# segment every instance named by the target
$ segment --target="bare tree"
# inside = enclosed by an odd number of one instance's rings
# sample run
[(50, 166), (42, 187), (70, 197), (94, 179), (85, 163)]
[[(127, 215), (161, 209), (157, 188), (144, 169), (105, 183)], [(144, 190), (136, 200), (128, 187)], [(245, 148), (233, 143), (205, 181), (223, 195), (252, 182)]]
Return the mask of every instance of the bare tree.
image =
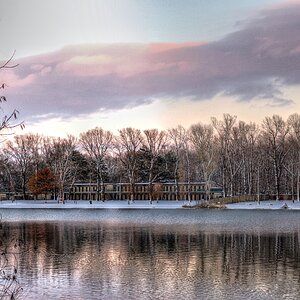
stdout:
[(200, 167), (201, 168), (205, 183), (205, 190), (206, 200), (210, 199), (211, 178), (217, 168), (218, 154), (218, 147), (217, 140), (214, 134), (213, 125), (205, 125), (198, 123), (199, 124), (192, 125), (189, 132), (190, 139), (192, 143), (193, 148), (196, 153)]
[(174, 174), (176, 199), (178, 202), (179, 198), (179, 190), (178, 177), (179, 166), (183, 155), (187, 149), (187, 137), (188, 139), (187, 131), (184, 127), (180, 126), (177, 127), (172, 129), (168, 130), (169, 137), (172, 142), (173, 152), (174, 150), (176, 160), (175, 161)]
[(274, 115), (271, 117), (267, 117), (263, 120), (262, 125), (262, 137), (265, 148), (265, 152), (270, 159), (273, 165), (275, 184), (276, 200), (279, 200), (281, 179), (285, 161), (288, 151), (286, 140), (290, 129), (289, 125), (278, 115)]
[[(54, 187), (54, 196), (58, 191), (61, 197), (69, 191), (76, 180), (86, 180), (91, 173), (95, 182), (97, 174), (98, 198), (104, 199), (105, 189), (104, 181), (119, 182), (126, 181), (130, 183), (129, 199), (135, 199), (136, 184), (139, 180), (149, 183), (150, 201), (156, 198), (154, 186), (163, 180), (174, 180), (174, 196), (177, 200), (184, 195), (185, 199), (191, 200), (189, 187), (192, 180), (202, 180), (207, 183), (205, 188), (206, 198), (209, 198), (210, 183), (214, 181), (223, 185), (224, 196), (252, 195), (256, 194), (259, 202), (263, 194), (276, 195), (277, 200), (283, 193), (297, 196), (298, 201), (300, 196), (300, 118), (299, 114), (293, 114), (286, 122), (279, 116), (266, 117), (260, 126), (254, 123), (247, 123), (237, 120), (235, 116), (225, 114), (221, 120), (213, 118), (211, 125), (195, 124), (188, 131), (181, 126), (171, 129), (166, 132), (155, 129), (146, 130), (142, 133), (139, 129), (127, 128), (120, 130), (118, 136), (114, 138), (112, 134), (100, 128), (96, 128), (81, 134), (80, 139), (81, 147), (77, 147), (79, 142), (74, 138), (70, 136), (66, 139), (49, 137), (37, 138), (33, 135), (16, 136), (10, 141), (1, 144), (2, 149), (0, 160), (0, 183), (1, 189), (10, 192), (21, 192), (26, 198), (28, 178), (42, 168), (49, 167), (54, 173), (59, 184)], [(180, 190), (179, 181), (185, 182), (184, 190)], [(93, 170), (87, 167), (91, 161)], [(114, 146), (115, 151), (111, 151), (110, 145)]]
[[(218, 134), (220, 147), (221, 159), (222, 172), (223, 192), (224, 196), (227, 196), (227, 192), (228, 184), (230, 187), (230, 196), (233, 196), (234, 193), (233, 188), (234, 178), (241, 166), (241, 162), (235, 158), (235, 154), (236, 152), (234, 146), (236, 145), (233, 141), (233, 129), (236, 122), (236, 117), (229, 114), (223, 114), (223, 121), (220, 121), (215, 118), (212, 118), (212, 123)], [(229, 183), (227, 182), (229, 177)]]
[[(15, 258), (15, 254), (9, 254), (7, 251), (7, 246), (5, 242), (1, 238), (1, 248), (0, 271), (2, 275), (2, 279), (0, 283), (0, 299), (17, 299), (20, 295), (22, 291), (22, 288), (19, 283), (18, 278), (18, 262)], [(4, 114), (1, 113), (0, 118), (0, 142), (4, 141), (6, 136), (10, 134), (9, 130), (19, 126), (22, 130), (24, 127), (24, 123), (20, 122), (14, 123), (19, 113), (15, 108), (12, 112), (6, 114), (2, 109), (2, 104), (8, 101), (7, 100), (6, 96), (0, 93), (0, 109)], [(9, 179), (9, 191), (14, 193), (14, 187), (11, 169), (10, 168), (7, 162), (7, 158), (2, 166), (6, 171), (8, 175)], [(11, 57), (6, 61), (0, 64), (0, 71), (17, 67), (19, 64), (13, 64), (12, 61), (15, 54), (15, 50)], [(3, 82), (0, 82), (0, 91), (4, 90), (7, 86), (7, 84)], [(11, 260), (11, 256), (13, 257), (13, 261)], [(2, 223), (0, 228), (3, 228)]]
[(160, 156), (167, 145), (168, 137), (166, 132), (164, 131), (159, 131), (156, 129), (151, 129), (149, 130), (145, 130), (144, 133), (145, 138), (143, 140), (143, 144), (144, 150), (148, 152), (150, 160), (149, 159), (148, 171), (148, 179), (150, 203), (152, 203), (154, 191), (153, 190), (153, 184), (160, 174), (159, 172), (155, 173), (154, 170), (155, 166), (158, 161), (159, 156)]
[(135, 198), (135, 185), (137, 177), (138, 166), (137, 161), (138, 163), (138, 152), (143, 144), (143, 140), (142, 135), (140, 130), (129, 127), (119, 130), (119, 135), (115, 141), (115, 148), (117, 151), (118, 157), (122, 164), (129, 180), (130, 186), (130, 196), (132, 202)]
[[(48, 137), (43, 140), (42, 152), (47, 166), (49, 166), (54, 173), (57, 182), (58, 192), (58, 196), (60, 199), (64, 199), (64, 195), (72, 186), (76, 180), (79, 165), (73, 160), (75, 151), (77, 147), (77, 141), (75, 137), (70, 135), (66, 138), (53, 138)], [(54, 191), (54, 198), (56, 195), (56, 191)]]
[(5, 191), (7, 191), (9, 195), (14, 195), (15, 193), (15, 167), (15, 163), (7, 156), (3, 153), (0, 152), (0, 190)]
[(241, 169), (242, 187), (240, 191), (243, 194), (247, 194), (251, 195), (254, 192), (255, 188), (254, 184), (255, 180), (255, 173), (259, 172), (261, 155), (257, 152), (258, 148), (257, 147), (258, 143), (257, 143), (260, 131), (257, 125), (252, 122), (248, 124), (242, 121), (240, 121), (238, 125), (239, 137), (239, 142), (241, 153), (242, 168)]
[(30, 175), (30, 172), (32, 172), (38, 156), (40, 141), (40, 136), (33, 134), (29, 134), (25, 135), (18, 135), (14, 136), (14, 141), (7, 141), (7, 142), (3, 151), (9, 157), (14, 160), (16, 164), (21, 175), (22, 186), (22, 190), (23, 198), (26, 199), (27, 197), (27, 181)]
[(66, 139), (57, 139), (54, 144), (54, 151), (56, 159), (56, 168), (57, 174), (56, 172), (57, 177), (59, 190), (59, 194), (60, 198), (64, 198), (64, 192), (73, 185), (76, 179), (76, 175), (78, 166), (74, 164), (72, 158), (77, 146), (77, 142), (74, 136), (69, 135)]
[[(24, 129), (24, 125), (23, 122), (15, 123), (14, 124), (14, 120), (16, 120), (19, 113), (18, 110), (14, 109), (13, 111), (8, 114), (5, 114), (1, 117), (0, 122), (0, 135), (3, 139), (3, 137), (9, 135), (8, 130), (19, 126)], [(13, 64), (12, 61), (15, 54), (15, 51), (13, 54), (7, 61), (0, 63), (0, 71), (5, 69), (9, 69), (14, 68), (18, 66), (18, 64)], [(0, 94), (0, 104), (3, 103), (7, 102), (7, 100), (6, 96)], [(2, 82), (1, 84), (0, 82), (0, 90), (4, 90), (7, 86), (7, 84)]]
[[(291, 135), (292, 139), (295, 143), (296, 147), (296, 162), (297, 160), (296, 166), (296, 170), (297, 174), (296, 179), (296, 194), (297, 201), (300, 201), (299, 197), (300, 197), (300, 149), (300, 115), (296, 113), (289, 116), (288, 121), (287, 121), (291, 128)], [(293, 166), (295, 165), (294, 163)]]
[(105, 162), (105, 158), (112, 146), (113, 135), (110, 131), (106, 131), (101, 128), (96, 128), (80, 134), (80, 143), (85, 152), (89, 157), (91, 159), (95, 162), (97, 175), (97, 199), (98, 201), (101, 192), (101, 200), (104, 201), (104, 173), (106, 165)]

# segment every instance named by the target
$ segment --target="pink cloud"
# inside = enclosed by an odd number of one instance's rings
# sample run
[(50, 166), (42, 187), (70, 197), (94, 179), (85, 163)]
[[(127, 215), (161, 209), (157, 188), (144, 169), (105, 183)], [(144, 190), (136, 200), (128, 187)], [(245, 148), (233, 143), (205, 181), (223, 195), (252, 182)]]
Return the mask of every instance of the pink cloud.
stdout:
[(193, 47), (197, 47), (206, 43), (203, 42), (187, 42), (183, 43), (155, 43), (151, 44), (148, 46), (148, 50), (150, 54), (154, 54), (177, 49)]
[[(60, 51), (64, 53), (58, 55), (64, 59), (53, 64), (53, 60), (52, 57), (46, 64), (52, 64), (56, 72), (60, 73), (64, 73), (69, 76), (86, 77), (115, 75), (124, 78), (135, 76), (145, 73), (166, 72), (176, 69), (182, 72), (187, 71), (192, 69), (192, 65), (184, 61), (181, 62), (175, 61), (167, 63), (156, 57), (162, 52), (166, 52), (178, 49), (181, 49), (198, 46), (202, 43), (182, 43), (178, 44), (158, 44), (143, 46), (145, 45), (119, 45), (118, 51), (114, 51), (117, 50), (113, 44), (110, 52), (108, 46), (102, 47), (96, 47), (97, 51), (93, 48), (74, 47), (74, 52), (70, 51), (69, 47)], [(30, 68), (38, 71), (41, 65), (35, 65)]]
[(42, 69), (41, 70), (40, 72), (42, 76), (45, 76), (52, 71), (52, 67), (51, 66), (47, 66), (49, 67), (46, 67)]
[(196, 100), (209, 99), (219, 94), (230, 95), (240, 101), (250, 101), (254, 99), (268, 99), (277, 105), (289, 105), (291, 100), (282, 98), (282, 86), (300, 84), (300, 4), (293, 3), (282, 8), (263, 11), (258, 18), (248, 22), (245, 27), (224, 37), (218, 41), (207, 43), (194, 42), (190, 43), (139, 44), (85, 45), (67, 47), (59, 51), (20, 60), (20, 66), (7, 72), (5, 81), (12, 87), (9, 92), (13, 100), (21, 104), (25, 97), (27, 105), (19, 109), (28, 115), (45, 114), (45, 103), (47, 103), (47, 113), (63, 114), (67, 116), (93, 112), (100, 109), (115, 109), (147, 103), (156, 97), (174, 99), (185, 96)]
[(35, 82), (36, 78), (36, 74), (32, 73), (26, 74), (25, 76), (21, 76), (17, 74), (16, 70), (12, 69), (7, 69), (6, 71), (2, 70), (3, 72), (1, 80), (6, 83), (11, 89), (17, 89), (22, 88), (26, 86), (32, 85)]
[(42, 64), (35, 64), (31, 66), (31, 70), (35, 71), (39, 71), (44, 68), (44, 65)]

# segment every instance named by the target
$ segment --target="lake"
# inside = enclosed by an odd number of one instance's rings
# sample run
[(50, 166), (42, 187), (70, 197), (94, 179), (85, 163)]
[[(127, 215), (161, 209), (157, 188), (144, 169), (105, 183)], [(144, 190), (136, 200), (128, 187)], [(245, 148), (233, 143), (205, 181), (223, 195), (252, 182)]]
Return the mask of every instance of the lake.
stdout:
[(24, 291), (23, 299), (153, 299), (300, 299), (300, 211), (185, 210), (101, 210), (11, 209), (2, 209), (2, 238), (8, 242), (14, 238), (18, 240), (18, 245), (10, 243), (9, 253), (15, 253), (18, 264), (18, 276)]

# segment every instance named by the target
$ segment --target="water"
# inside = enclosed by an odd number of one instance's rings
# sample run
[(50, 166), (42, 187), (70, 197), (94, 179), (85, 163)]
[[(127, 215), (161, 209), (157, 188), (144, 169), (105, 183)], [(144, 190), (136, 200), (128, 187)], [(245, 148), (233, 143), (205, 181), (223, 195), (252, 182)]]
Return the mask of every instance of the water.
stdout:
[(8, 240), (15, 236), (22, 241), (17, 249), (12, 246), (10, 250), (16, 252), (19, 265), (19, 277), (24, 290), (24, 299), (207, 299), (300, 299), (300, 211), (250, 211), (186, 210), (75, 210), (68, 211), (54, 210), (28, 210), (6, 209), (1, 211), (5, 223), (2, 230)]

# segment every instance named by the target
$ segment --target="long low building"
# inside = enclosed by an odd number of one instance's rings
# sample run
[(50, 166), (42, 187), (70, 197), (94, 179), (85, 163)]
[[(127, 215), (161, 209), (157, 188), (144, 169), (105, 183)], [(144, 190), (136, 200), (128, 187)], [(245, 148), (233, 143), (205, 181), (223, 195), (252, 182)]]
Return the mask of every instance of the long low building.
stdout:
[[(217, 198), (222, 196), (222, 188), (212, 184), (207, 194), (205, 187), (206, 186), (205, 182), (194, 182), (190, 183), (182, 182), (176, 184), (168, 182), (169, 183), (155, 183), (150, 186), (149, 183), (136, 183), (134, 186), (134, 199), (139, 200), (150, 200), (150, 194), (149, 190), (152, 189), (152, 200), (176, 200), (177, 198), (181, 200), (200, 200), (208, 197), (213, 198)], [(105, 183), (103, 187), (103, 191), (99, 190), (96, 183), (75, 183), (71, 189), (70, 192), (65, 194), (65, 199), (76, 200), (98, 200), (103, 198), (106, 200), (127, 200), (131, 198), (131, 187), (129, 183)]]

